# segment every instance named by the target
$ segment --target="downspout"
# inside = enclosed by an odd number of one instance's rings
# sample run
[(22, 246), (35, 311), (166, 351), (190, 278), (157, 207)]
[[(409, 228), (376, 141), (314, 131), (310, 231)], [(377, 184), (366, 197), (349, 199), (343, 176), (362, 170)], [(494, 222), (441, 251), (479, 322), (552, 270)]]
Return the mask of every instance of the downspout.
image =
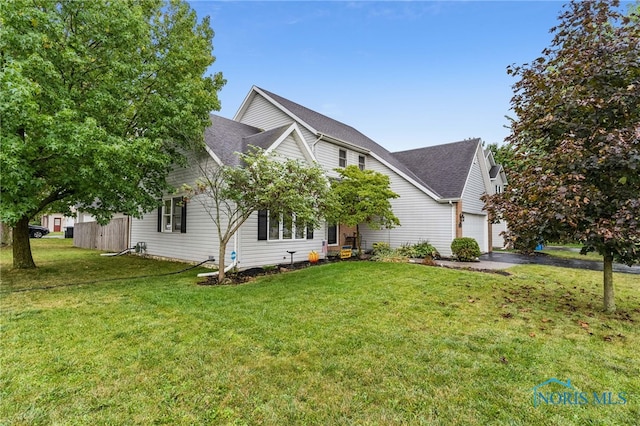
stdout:
[(448, 202), (451, 207), (451, 221), (452, 225), (451, 230), (451, 241), (456, 238), (457, 228), (456, 207), (457, 207), (453, 202), (452, 200), (448, 200), (450, 201)]
[(312, 152), (315, 156), (316, 153), (315, 148), (318, 142), (322, 139), (322, 135), (320, 135), (311, 145)]

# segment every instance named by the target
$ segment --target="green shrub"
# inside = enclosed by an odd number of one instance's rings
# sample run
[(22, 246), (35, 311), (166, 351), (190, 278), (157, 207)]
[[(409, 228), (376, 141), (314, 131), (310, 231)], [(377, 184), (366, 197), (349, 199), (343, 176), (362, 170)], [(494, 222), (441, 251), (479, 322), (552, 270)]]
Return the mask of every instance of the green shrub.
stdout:
[(371, 260), (381, 262), (394, 262), (396, 263), (409, 261), (407, 256), (403, 255), (397, 250), (391, 249), (390, 244), (385, 242), (377, 242), (372, 245), (373, 247)]
[(374, 255), (384, 255), (389, 254), (393, 251), (391, 248), (389, 243), (385, 242), (375, 242), (377, 243), (373, 243), (372, 248), (373, 248), (372, 253)]
[(422, 241), (422, 240), (415, 244), (405, 243), (401, 247), (397, 249), (399, 255), (408, 257), (409, 258), (418, 258), (422, 259), (427, 258), (433, 258), (431, 259), (439, 258), (439, 252), (427, 241)]
[(408, 258), (414, 258), (418, 257), (415, 248), (414, 250), (414, 246), (409, 243), (404, 243), (397, 249), (396, 250), (398, 254), (399, 255)]
[(392, 249), (388, 243), (384, 242), (373, 243), (372, 260), (376, 261), (393, 262), (402, 262), (412, 258), (418, 258), (423, 259), (427, 258), (434, 259), (439, 258), (439, 252), (430, 244), (426, 241), (419, 241), (417, 244), (405, 243), (400, 247), (396, 249)]
[(386, 253), (374, 254), (371, 258), (372, 261), (382, 262), (397, 263), (403, 263), (408, 262), (409, 258), (401, 254), (400, 254), (398, 250), (392, 250)]
[(413, 246), (417, 258), (429, 258), (436, 259), (440, 257), (440, 255), (436, 248), (427, 241), (420, 241)]
[(466, 237), (454, 239), (451, 245), (451, 249), (454, 256), (457, 260), (464, 262), (469, 262), (474, 260), (481, 255), (481, 252), (478, 244), (475, 239)]

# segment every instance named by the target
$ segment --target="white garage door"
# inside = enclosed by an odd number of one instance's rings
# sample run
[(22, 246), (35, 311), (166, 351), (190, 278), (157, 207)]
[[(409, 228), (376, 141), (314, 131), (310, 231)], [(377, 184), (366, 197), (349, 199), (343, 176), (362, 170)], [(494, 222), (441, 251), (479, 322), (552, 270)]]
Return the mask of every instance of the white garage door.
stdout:
[(487, 216), (470, 213), (464, 213), (465, 218), (463, 224), (463, 236), (473, 238), (477, 241), (481, 251), (483, 252), (488, 252), (488, 233)]
[(492, 225), (492, 243), (493, 247), (501, 248), (505, 248), (505, 242), (504, 237), (500, 233), (507, 230), (506, 222), (502, 221)]

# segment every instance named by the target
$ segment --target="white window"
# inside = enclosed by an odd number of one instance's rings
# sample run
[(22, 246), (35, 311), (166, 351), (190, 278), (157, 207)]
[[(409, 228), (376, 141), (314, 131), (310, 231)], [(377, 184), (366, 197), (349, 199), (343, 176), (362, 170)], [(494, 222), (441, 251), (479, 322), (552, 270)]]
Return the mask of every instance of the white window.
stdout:
[(269, 211), (268, 220), (269, 240), (301, 240), (309, 238), (306, 225), (302, 222), (296, 219), (295, 215), (291, 213), (279, 214), (275, 214)]
[(280, 228), (281, 230), (280, 221), (281, 216), (270, 211), (268, 218), (269, 240), (276, 240), (280, 239)]
[(184, 202), (182, 197), (176, 197), (169, 199), (165, 199), (163, 203), (162, 214), (162, 232), (181, 232), (183, 224), (183, 216), (182, 218)]
[(365, 156), (361, 155), (358, 157), (359, 163), (358, 165), (360, 170), (364, 170), (365, 168)]
[(342, 168), (346, 167), (347, 163), (347, 154), (346, 150), (340, 149), (339, 150), (339, 167), (343, 167)]

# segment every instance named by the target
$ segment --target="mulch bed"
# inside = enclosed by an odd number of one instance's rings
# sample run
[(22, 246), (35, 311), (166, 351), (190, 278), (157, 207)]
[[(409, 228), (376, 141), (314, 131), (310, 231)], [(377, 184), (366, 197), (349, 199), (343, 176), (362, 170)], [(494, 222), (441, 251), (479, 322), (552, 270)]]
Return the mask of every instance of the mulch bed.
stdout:
[[(363, 258), (353, 257), (349, 259), (340, 259), (337, 257), (333, 257), (326, 259), (321, 259), (314, 264), (308, 261), (280, 264), (276, 266), (265, 268), (257, 267), (235, 272), (227, 273), (225, 278), (225, 282), (220, 283), (217, 276), (206, 277), (204, 280), (197, 283), (198, 285), (207, 286), (234, 285), (242, 284), (253, 281), (258, 277), (277, 274), (295, 270), (307, 268), (315, 265), (319, 265), (341, 261), (368, 261), (370, 256)], [(444, 267), (452, 269), (469, 270), (479, 272), (492, 273), (507, 276), (512, 275), (505, 271), (475, 268), (468, 263), (461, 262), (460, 266), (441, 266), (430, 259), (423, 259), (420, 263), (427, 266), (431, 266)]]
[(308, 261), (297, 262), (278, 265), (274, 267), (265, 268), (257, 267), (235, 272), (228, 272), (225, 277), (225, 282), (220, 283), (217, 276), (206, 277), (205, 280), (197, 283), (199, 285), (207, 286), (230, 285), (237, 285), (253, 281), (256, 277), (277, 274), (305, 268), (315, 265), (330, 263), (336, 260), (320, 260), (314, 264)]

